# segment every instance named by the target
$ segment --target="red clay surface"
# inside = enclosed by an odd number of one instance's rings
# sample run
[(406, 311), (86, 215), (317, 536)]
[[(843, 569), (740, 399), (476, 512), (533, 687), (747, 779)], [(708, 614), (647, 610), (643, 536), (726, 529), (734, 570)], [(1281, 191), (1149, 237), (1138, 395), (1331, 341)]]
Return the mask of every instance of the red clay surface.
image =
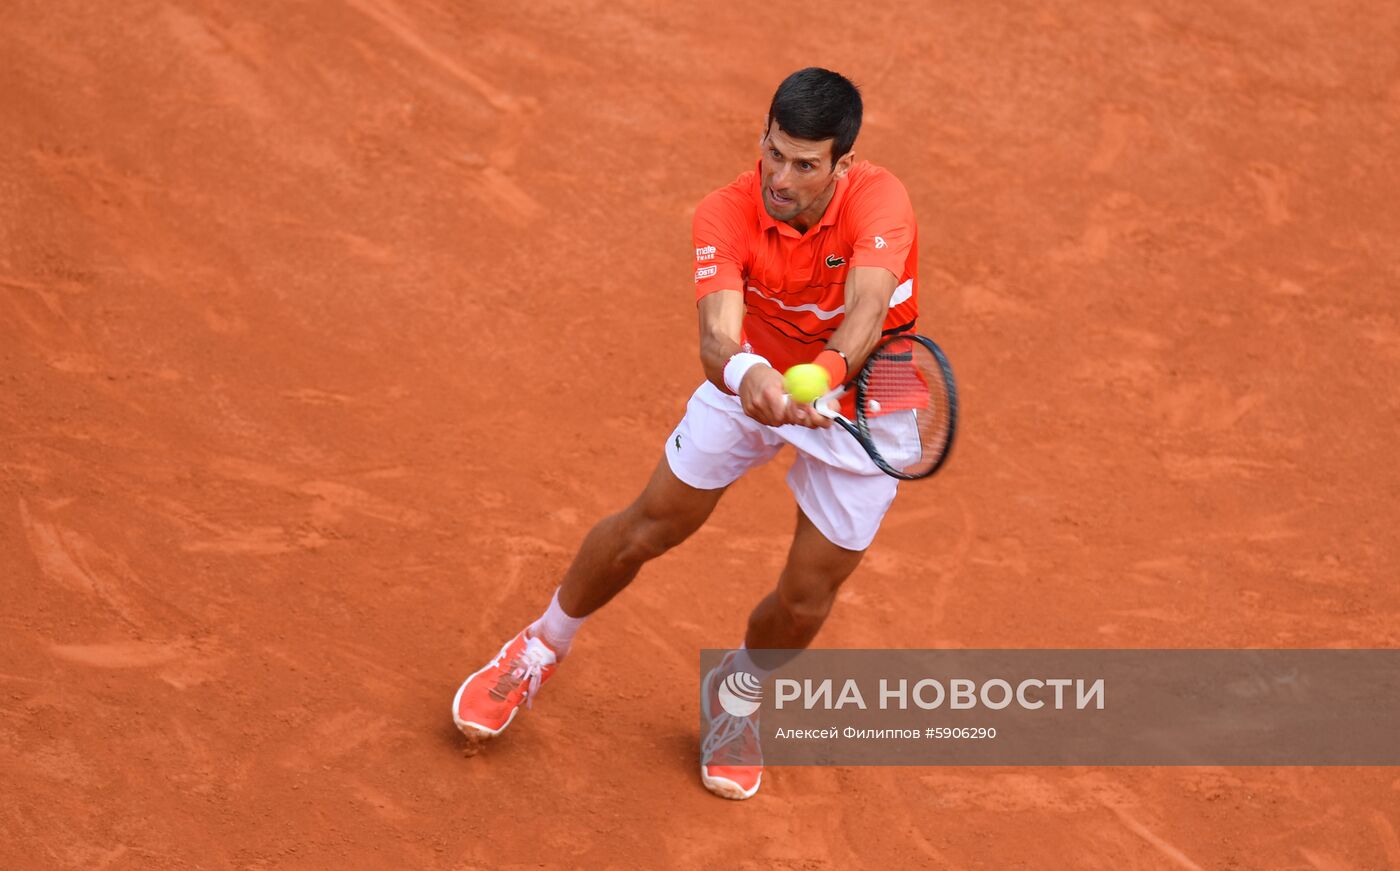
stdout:
[(924, 329), (948, 348), (964, 389), (963, 440), (945, 473), (905, 490), (819, 641), (824, 646), (1398, 646), (1397, 525), (1400, 360), (1400, 8), (1393, 3), (833, 4), (532, 3), (488, 10), (439, 1), (85, 3), (17, 0), (0, 33), (0, 868), (530, 868), (534, 867), (1400, 869), (1400, 776), (1395, 769), (901, 768), (771, 770), (758, 798), (740, 805), (711, 798), (697, 781), (697, 649), (737, 643), (747, 611), (775, 580), (793, 520), (779, 462), (735, 486), (710, 524), (588, 624), (566, 666), (504, 739), (468, 760), (448, 715), (456, 684), (541, 609), (586, 528), (640, 488), (699, 376), (690, 274), (689, 209), (752, 163), (766, 100), (784, 73), (813, 62), (845, 71), (864, 86), (869, 113), (858, 151), (904, 179), (921, 218)]

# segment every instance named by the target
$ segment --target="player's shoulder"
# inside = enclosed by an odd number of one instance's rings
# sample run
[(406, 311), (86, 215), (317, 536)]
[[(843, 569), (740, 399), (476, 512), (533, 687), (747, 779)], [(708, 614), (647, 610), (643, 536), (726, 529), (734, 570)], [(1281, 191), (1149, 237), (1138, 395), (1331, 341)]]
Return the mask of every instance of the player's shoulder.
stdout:
[(849, 185), (848, 200), (853, 204), (857, 205), (873, 200), (881, 200), (892, 198), (908, 202), (908, 194), (904, 185), (892, 171), (867, 161), (861, 160), (853, 163), (846, 177)]

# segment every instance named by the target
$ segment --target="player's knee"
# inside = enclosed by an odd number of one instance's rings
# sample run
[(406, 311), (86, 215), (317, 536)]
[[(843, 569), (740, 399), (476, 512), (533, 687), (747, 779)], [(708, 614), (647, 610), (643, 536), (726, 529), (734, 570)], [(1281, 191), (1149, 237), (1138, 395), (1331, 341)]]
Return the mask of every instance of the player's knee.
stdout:
[(779, 601), (793, 624), (805, 628), (817, 628), (824, 622), (835, 602), (836, 592), (835, 588), (816, 588), (791, 592), (785, 595), (780, 595)]
[(633, 518), (628, 525), (623, 551), (623, 560), (632, 563), (646, 562), (663, 554), (683, 542), (689, 535), (692, 530), (686, 525), (681, 524), (670, 518), (641, 515)]

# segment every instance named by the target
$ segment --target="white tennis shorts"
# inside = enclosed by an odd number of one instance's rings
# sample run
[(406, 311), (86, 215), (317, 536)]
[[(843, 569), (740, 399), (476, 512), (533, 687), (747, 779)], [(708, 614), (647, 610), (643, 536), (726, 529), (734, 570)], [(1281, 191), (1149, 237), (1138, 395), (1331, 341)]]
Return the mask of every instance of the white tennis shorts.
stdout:
[(671, 471), (683, 482), (698, 489), (716, 489), (728, 486), (750, 469), (770, 461), (786, 443), (796, 448), (797, 456), (786, 480), (802, 511), (828, 540), (848, 550), (865, 550), (872, 542), (884, 516), (896, 495), (898, 480), (881, 472), (853, 437), (838, 425), (823, 430), (791, 425), (770, 428), (745, 415), (740, 400), (706, 381), (691, 395), (684, 418), (668, 439), (665, 452)]

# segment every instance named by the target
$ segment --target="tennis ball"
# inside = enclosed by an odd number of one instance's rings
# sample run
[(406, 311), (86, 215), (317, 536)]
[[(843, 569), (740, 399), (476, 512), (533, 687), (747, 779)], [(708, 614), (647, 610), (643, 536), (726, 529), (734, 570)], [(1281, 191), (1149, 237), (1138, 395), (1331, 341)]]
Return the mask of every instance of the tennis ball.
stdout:
[(800, 403), (811, 403), (830, 390), (828, 373), (824, 368), (815, 364), (808, 363), (795, 365), (787, 370), (784, 375), (784, 387), (787, 394)]

